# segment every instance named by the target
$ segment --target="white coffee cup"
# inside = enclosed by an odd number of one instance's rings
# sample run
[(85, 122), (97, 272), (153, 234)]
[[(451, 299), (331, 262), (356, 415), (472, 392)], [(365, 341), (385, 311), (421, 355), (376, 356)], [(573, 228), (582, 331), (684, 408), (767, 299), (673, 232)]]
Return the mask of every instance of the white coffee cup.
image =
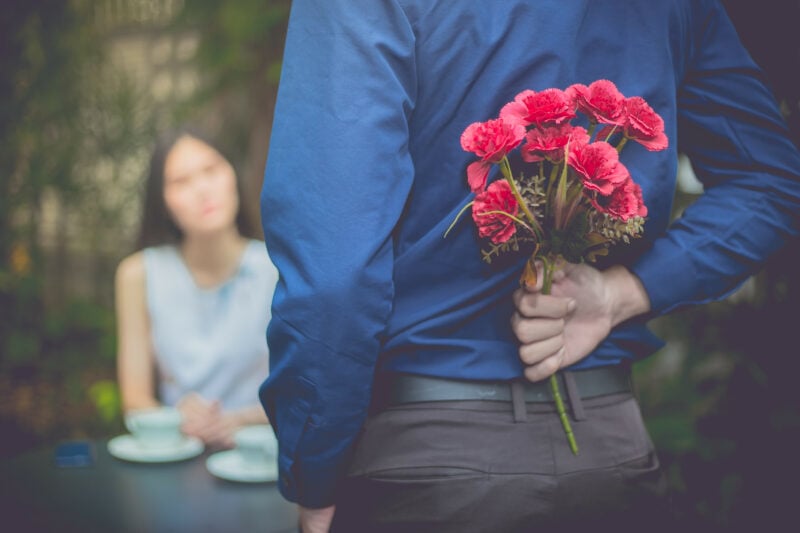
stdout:
[(275, 460), (278, 446), (272, 427), (266, 424), (260, 424), (242, 427), (234, 435), (234, 440), (236, 448), (244, 462), (255, 465)]
[(125, 425), (140, 445), (147, 448), (164, 448), (177, 445), (182, 440), (182, 434), (180, 429), (182, 417), (177, 409), (170, 407), (159, 407), (155, 408), (129, 411), (125, 417)]

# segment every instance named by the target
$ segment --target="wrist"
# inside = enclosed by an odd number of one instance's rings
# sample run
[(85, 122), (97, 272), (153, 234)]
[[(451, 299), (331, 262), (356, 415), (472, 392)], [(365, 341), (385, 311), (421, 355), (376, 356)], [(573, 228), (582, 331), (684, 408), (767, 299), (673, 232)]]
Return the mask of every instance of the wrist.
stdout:
[(145, 397), (141, 398), (133, 399), (123, 402), (123, 412), (128, 413), (126, 412), (139, 410), (152, 409), (157, 408), (163, 406), (154, 398)]
[(232, 422), (237, 426), (241, 426), (266, 423), (266, 418), (260, 406), (253, 406), (239, 409), (230, 412), (229, 415)]
[(227, 413), (227, 417), (231, 425), (235, 427), (239, 427), (243, 426), (248, 425), (248, 420), (247, 413), (241, 410), (235, 410)]
[(650, 308), (650, 302), (649, 297), (641, 281), (625, 267), (619, 265), (615, 265), (604, 271), (603, 274), (608, 288), (611, 312), (611, 324), (612, 328), (625, 321), (648, 312)]

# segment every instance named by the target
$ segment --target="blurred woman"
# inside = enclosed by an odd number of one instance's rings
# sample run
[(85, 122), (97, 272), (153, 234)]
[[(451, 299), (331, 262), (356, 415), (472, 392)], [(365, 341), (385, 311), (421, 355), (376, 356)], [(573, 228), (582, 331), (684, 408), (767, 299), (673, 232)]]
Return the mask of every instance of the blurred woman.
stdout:
[(124, 411), (167, 405), (178, 407), (183, 416), (183, 431), (213, 447), (232, 447), (232, 435), (240, 426), (268, 422), (258, 400), (258, 388), (268, 372), (268, 350), (264, 332), (270, 317), (270, 306), (278, 274), (268, 257), (264, 243), (255, 239), (240, 204), (241, 184), (229, 159), (201, 133), (183, 130), (162, 137), (152, 156), (145, 196), (139, 251), (122, 260), (118, 267), (115, 282), (118, 337), (118, 375)]

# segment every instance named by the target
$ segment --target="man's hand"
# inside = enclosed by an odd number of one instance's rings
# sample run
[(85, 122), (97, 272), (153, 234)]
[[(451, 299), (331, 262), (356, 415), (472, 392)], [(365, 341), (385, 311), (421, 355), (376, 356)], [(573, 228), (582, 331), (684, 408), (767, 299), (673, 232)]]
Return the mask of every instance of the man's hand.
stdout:
[(649, 310), (649, 298), (639, 280), (624, 267), (614, 266), (602, 272), (585, 264), (568, 264), (554, 274), (550, 295), (541, 294), (542, 274), (540, 265), (537, 286), (533, 289), (518, 289), (514, 295), (516, 311), (512, 317), (512, 328), (521, 343), (519, 354), (522, 361), (526, 366), (525, 377), (531, 381), (543, 380), (562, 368), (583, 359), (608, 335), (613, 327), (625, 320)]
[(335, 511), (335, 506), (317, 509), (312, 509), (299, 506), (300, 531), (303, 533), (328, 533)]

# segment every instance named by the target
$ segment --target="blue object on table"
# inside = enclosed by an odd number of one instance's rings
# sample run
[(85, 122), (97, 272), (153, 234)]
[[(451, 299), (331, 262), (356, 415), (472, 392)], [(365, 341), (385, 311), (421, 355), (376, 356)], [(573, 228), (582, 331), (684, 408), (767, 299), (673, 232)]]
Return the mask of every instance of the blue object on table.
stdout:
[(85, 467), (93, 464), (93, 453), (91, 443), (84, 441), (76, 441), (72, 442), (66, 442), (58, 445), (55, 451), (55, 461), (57, 466), (62, 467)]

